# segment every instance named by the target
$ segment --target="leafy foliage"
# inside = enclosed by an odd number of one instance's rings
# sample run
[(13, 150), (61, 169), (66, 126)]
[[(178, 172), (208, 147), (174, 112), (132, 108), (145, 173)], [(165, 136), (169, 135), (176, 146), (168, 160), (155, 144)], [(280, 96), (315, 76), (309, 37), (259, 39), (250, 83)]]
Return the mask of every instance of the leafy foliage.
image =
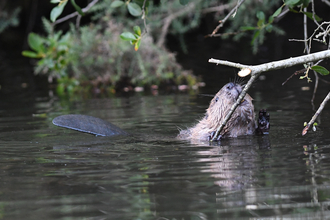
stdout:
[(195, 85), (197, 81), (196, 77), (186, 71), (183, 76), (181, 66), (176, 63), (174, 55), (155, 45), (151, 37), (143, 37), (145, 45), (141, 45), (139, 51), (135, 51), (122, 39), (129, 40), (136, 44), (140, 44), (141, 40), (141, 30), (137, 25), (133, 29), (134, 34), (129, 32), (123, 32), (124, 29), (122, 25), (111, 20), (98, 25), (92, 25), (81, 27), (78, 31), (72, 26), (70, 31), (63, 35), (61, 31), (53, 33), (50, 23), (44, 19), (44, 25), (48, 32), (48, 36), (44, 37), (34, 33), (30, 33), (28, 41), (32, 51), (22, 51), (23, 56), (40, 59), (37, 63), (35, 70), (36, 73), (48, 74), (57, 78), (58, 85), (56, 90), (60, 95), (76, 93), (80, 91), (85, 91), (89, 92), (94, 88), (104, 88), (106, 92), (114, 92), (115, 85), (125, 78), (130, 79), (130, 82), (137, 86), (160, 85), (165, 82), (171, 80), (176, 84), (185, 83), (191, 86)]
[[(51, 76), (59, 78), (67, 75), (66, 70), (68, 65), (70, 61), (69, 54), (72, 43), (72, 38), (69, 32), (63, 35), (61, 30), (55, 33), (49, 33), (48, 37), (43, 37), (39, 35), (34, 33), (30, 33), (28, 37), (28, 41), (29, 45), (33, 51), (23, 51), (22, 55), (27, 57), (40, 59), (37, 64), (35, 71), (37, 73), (42, 73), (51, 75)], [(45, 25), (48, 29), (50, 24), (43, 19)]]
[[(54, 30), (54, 25), (58, 20), (69, 0), (50, 0), (56, 5), (51, 12), (50, 17), (51, 22), (42, 19), (48, 36), (44, 37), (34, 33), (30, 33), (28, 40), (31, 50), (22, 52), (23, 56), (39, 59), (35, 72), (48, 74), (57, 78), (62, 87), (59, 91), (65, 91), (65, 87), (69, 88), (79, 85), (83, 85), (87, 81), (92, 82), (93, 86), (99, 83), (109, 85), (113, 87), (123, 78), (127, 78), (136, 85), (160, 84), (165, 81), (189, 82), (190, 86), (196, 83), (196, 77), (189, 73), (181, 74), (181, 67), (177, 64), (173, 55), (165, 50), (162, 39), (168, 32), (179, 37), (183, 50), (186, 50), (183, 34), (196, 27), (200, 24), (202, 15), (204, 9), (216, 6), (220, 3), (216, 0), (205, 1), (197, 0), (188, 1), (184, 0), (162, 1), (158, 2), (139, 0), (106, 0), (100, 1), (90, 9), (89, 13), (94, 13), (93, 18), (94, 22), (84, 27), (72, 27), (65, 35), (60, 31)], [(264, 1), (246, 0), (230, 20), (230, 25), (224, 29), (224, 33), (236, 33), (233, 39), (238, 40), (245, 36), (251, 37), (251, 44), (255, 53), (264, 41), (267, 33), (274, 32), (278, 34), (284, 33), (275, 23), (276, 18), (280, 15), (284, 7), (288, 7), (293, 13), (304, 13), (311, 18), (310, 12), (303, 12), (303, 8), (309, 6), (309, 0), (284, 0), (281, 6), (280, 1), (262, 0)], [(80, 15), (86, 14), (74, 0), (70, 0), (71, 4)], [(325, 69), (318, 67), (311, 68), (322, 74), (328, 74)], [(229, 0), (228, 4), (235, 5), (237, 0)], [(125, 42), (128, 41), (134, 46), (134, 50)]]
[(134, 29), (134, 34), (130, 32), (125, 32), (120, 35), (121, 39), (126, 41), (130, 41), (131, 44), (135, 46), (134, 47), (136, 52), (140, 46), (142, 37), (141, 34), (141, 30), (139, 26), (134, 26), (133, 31)]
[(328, 75), (329, 73), (329, 71), (325, 68), (321, 66), (317, 65), (312, 67), (311, 68), (311, 69), (321, 74), (322, 75)]
[(130, 1), (128, 1), (125, 3), (122, 1), (116, 0), (111, 3), (110, 7), (115, 8), (120, 7), (124, 5), (126, 6), (129, 13), (133, 16), (140, 16), (142, 14), (142, 10), (140, 5), (134, 2)]
[[(73, 48), (75, 56), (72, 63), (72, 68), (76, 78), (85, 80), (98, 79), (98, 83), (105, 83), (113, 86), (119, 81), (124, 78), (129, 78), (132, 83), (139, 86), (143, 86), (155, 84), (159, 85), (170, 78), (175, 79), (181, 74), (181, 67), (176, 63), (174, 55), (156, 46), (150, 36), (143, 38), (144, 43), (138, 51), (134, 51), (126, 42), (122, 40), (122, 36), (123, 26), (115, 22), (108, 21), (105, 26), (88, 26), (80, 28), (81, 34), (75, 36)], [(135, 36), (132, 33), (124, 36), (129, 40), (134, 40), (136, 35), (140, 34), (140, 29), (135, 26), (134, 31)], [(195, 80), (190, 80), (191, 85), (196, 85), (196, 78), (192, 76)], [(181, 80), (176, 83), (183, 83)]]
[(52, 22), (56, 21), (57, 18), (62, 14), (63, 10), (67, 3), (67, 0), (62, 1), (60, 0), (51, 0), (52, 3), (58, 3), (58, 6), (54, 7), (51, 12), (50, 15), (50, 19)]
[[(50, 2), (55, 4), (59, 4), (57, 6), (53, 8), (50, 14), (50, 20), (53, 22), (55, 22), (58, 17), (62, 14), (64, 8), (67, 4), (68, 0), (51, 0)], [(72, 5), (78, 13), (82, 16), (84, 16), (85, 15), (81, 8), (76, 4), (75, 0), (72, 0), (70, 1)]]
[(21, 10), (20, 8), (16, 8), (14, 11), (10, 12), (5, 11), (1, 11), (0, 16), (0, 33), (1, 33), (7, 28), (11, 26), (17, 26), (19, 24), (18, 15)]

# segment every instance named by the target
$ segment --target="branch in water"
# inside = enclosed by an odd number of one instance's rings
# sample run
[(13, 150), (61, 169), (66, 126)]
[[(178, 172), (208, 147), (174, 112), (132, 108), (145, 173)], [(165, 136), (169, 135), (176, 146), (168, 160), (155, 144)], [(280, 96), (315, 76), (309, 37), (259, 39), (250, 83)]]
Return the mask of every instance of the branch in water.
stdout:
[(307, 132), (310, 127), (315, 121), (322, 111), (324, 107), (330, 98), (330, 91), (327, 96), (325, 98), (316, 112), (313, 116), (312, 118), (305, 127), (302, 132), (303, 137)]

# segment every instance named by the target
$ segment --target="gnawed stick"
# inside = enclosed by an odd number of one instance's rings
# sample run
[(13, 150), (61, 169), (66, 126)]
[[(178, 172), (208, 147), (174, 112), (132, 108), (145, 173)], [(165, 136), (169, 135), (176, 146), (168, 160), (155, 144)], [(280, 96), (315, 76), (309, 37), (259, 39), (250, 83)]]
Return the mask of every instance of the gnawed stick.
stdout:
[(253, 74), (246, 85), (240, 94), (240, 95), (233, 106), (231, 108), (229, 112), (223, 120), (221, 124), (218, 128), (214, 136), (211, 140), (211, 141), (215, 141), (219, 135), (221, 131), (224, 127), (230, 118), (237, 107), (241, 102), (241, 100), (243, 100), (248, 90), (252, 85), (253, 83), (257, 78), (260, 74)]
[(242, 70), (246, 68), (251, 70), (251, 74), (255, 74), (273, 70), (286, 68), (289, 67), (296, 65), (303, 64), (327, 58), (330, 58), (330, 50), (324, 50), (324, 51), (313, 53), (310, 54), (297, 57), (290, 58), (278, 61), (275, 61), (263, 64), (257, 65), (245, 65), (237, 63), (222, 60), (212, 59), (214, 58), (209, 59), (209, 63), (214, 63), (218, 65), (224, 65), (237, 68), (242, 69)]
[(285, 68), (300, 64), (304, 64), (310, 62), (316, 61), (327, 58), (330, 58), (330, 50), (327, 50), (319, 52), (301, 56), (273, 62), (263, 64), (259, 65), (245, 65), (237, 63), (222, 60), (212, 59), (214, 58), (209, 59), (209, 63), (214, 63), (218, 65), (224, 65), (241, 69), (238, 75), (243, 77), (251, 73), (251, 77), (247, 84), (241, 93), (239, 97), (235, 103), (231, 108), (229, 112), (224, 119), (221, 124), (218, 128), (214, 136), (211, 141), (217, 140), (220, 133), (241, 101), (245, 96), (248, 90), (252, 84), (262, 72)]
[(302, 132), (303, 137), (307, 132), (310, 127), (315, 121), (322, 111), (324, 107), (330, 98), (330, 91), (327, 96), (325, 98), (316, 112), (313, 116), (312, 118), (304, 128)]

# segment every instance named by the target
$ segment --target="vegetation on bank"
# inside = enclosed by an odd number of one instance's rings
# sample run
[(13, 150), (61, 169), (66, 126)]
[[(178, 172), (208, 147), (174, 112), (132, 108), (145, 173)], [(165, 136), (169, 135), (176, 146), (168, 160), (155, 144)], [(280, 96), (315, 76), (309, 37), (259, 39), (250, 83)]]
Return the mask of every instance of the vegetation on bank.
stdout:
[(29, 36), (29, 44), (33, 51), (23, 51), (23, 55), (38, 59), (35, 71), (36, 74), (46, 74), (53, 79), (57, 79), (57, 93), (62, 94), (67, 93), (72, 94), (81, 92), (106, 93), (114, 93), (123, 90), (128, 91), (132, 90), (136, 87), (141, 88), (150, 87), (154, 85), (173, 88), (174, 85), (186, 84), (192, 87), (198, 83), (197, 79), (191, 72), (183, 70), (180, 65), (176, 62), (174, 54), (171, 53), (154, 45), (152, 38), (148, 36), (143, 39), (144, 43), (141, 46), (138, 51), (133, 50), (131, 45), (121, 39), (120, 35), (123, 31), (123, 26), (110, 19), (102, 22), (102, 24), (83, 26), (77, 31), (73, 26), (65, 35), (60, 31), (53, 33), (52, 27), (48, 20), (43, 19), (44, 25), (49, 37), (42, 37), (32, 32)]
[[(170, 33), (176, 36), (180, 39), (182, 50), (187, 51), (183, 35), (188, 31), (199, 26), (202, 16), (208, 13), (222, 14), (231, 7), (235, 5), (235, 1), (230, 1), (221, 8), (217, 0), (207, 1), (196, 0), (192, 1), (178, 0), (154, 3), (154, 1), (144, 0), (121, 1), (117, 0), (92, 1), (85, 8), (78, 6), (74, 0), (51, 0), (50, 2), (56, 4), (50, 14), (50, 19), (42, 18), (46, 35), (33, 33), (29, 33), (28, 40), (31, 50), (21, 53), (25, 56), (36, 59), (35, 74), (47, 74), (50, 82), (56, 78), (58, 94), (73, 94), (78, 92), (113, 93), (120, 91), (140, 90), (144, 88), (158, 88), (174, 90), (181, 88), (197, 88), (201, 85), (200, 80), (190, 71), (185, 70), (176, 62), (175, 55), (165, 48), (166, 35)], [(265, 1), (261, 4), (255, 1), (251, 0), (246, 2), (247, 9), (241, 13), (237, 13), (236, 17), (228, 31), (243, 24), (249, 28), (274, 7), (279, 4), (272, 1)], [(260, 31), (259, 35), (253, 37), (253, 45), (257, 48), (259, 44), (263, 42), (266, 33)], [(64, 33), (55, 26), (62, 22), (70, 23), (70, 29)], [(62, 14), (65, 7), (71, 4), (77, 11), (68, 15)], [(80, 25), (81, 16), (90, 15), (91, 23)], [(247, 34), (241, 31), (235, 38), (236, 40)], [(266, 31), (276, 30), (280, 34), (280, 29), (274, 26)], [(258, 15), (251, 17), (251, 12)]]
[[(118, 8), (119, 7), (112, 8), (109, 0), (94, 5), (90, 10), (94, 15), (93, 22), (84, 26), (70, 24), (70, 29), (65, 34), (61, 31), (57, 31), (54, 25), (64, 6), (67, 1), (51, 1), (59, 4), (51, 11), (50, 21), (45, 18), (42, 19), (46, 33), (46, 37), (35, 33), (30, 33), (28, 37), (28, 43), (32, 50), (21, 52), (25, 56), (37, 59), (35, 69), (35, 74), (47, 74), (50, 82), (55, 78), (57, 82), (57, 92), (61, 95), (65, 94), (88, 93), (115, 93), (123, 90), (128, 91), (134, 90), (139, 91), (149, 88), (159, 88), (169, 90), (177, 90), (179, 85), (187, 85), (183, 88), (198, 88), (199, 84), (197, 77), (193, 75), (191, 71), (183, 70), (181, 66), (177, 63), (174, 54), (166, 50), (163, 45), (156, 45), (155, 41), (151, 34), (144, 34), (143, 40), (141, 34), (141, 30), (136, 24), (134, 28), (135, 32), (134, 35), (123, 30), (127, 29), (124, 22), (127, 16), (126, 11)], [(127, 42), (129, 34), (139, 38), (135, 51), (131, 45)], [(137, 12), (132, 9), (131, 10), (137, 16)], [(133, 7), (138, 8), (136, 3)], [(82, 12), (82, 9), (75, 9)], [(127, 5), (134, 4), (132, 2)]]
[[(90, 0), (88, 5), (79, 5), (73, 0), (49, 0), (54, 6), (48, 18), (42, 18), (45, 33), (29, 33), (28, 42), (31, 49), (27, 51), (23, 51), (23, 55), (32, 58), (35, 62), (35, 74), (46, 74), (50, 80), (56, 82), (58, 94), (73, 94), (81, 91), (99, 93), (114, 93), (120, 91), (140, 90), (144, 88), (164, 88), (168, 89), (189, 88), (198, 88), (200, 80), (189, 71), (185, 70), (176, 62), (174, 54), (166, 50), (165, 42), (168, 34), (175, 35), (180, 42), (182, 51), (188, 52), (185, 42), (184, 34), (191, 30), (200, 26), (202, 18), (209, 14), (214, 16), (214, 27), (219, 24), (207, 37), (220, 37), (238, 40), (243, 37), (250, 38), (252, 51), (256, 53), (259, 47), (264, 41), (268, 33), (285, 34), (276, 23), (288, 13), (297, 13), (302, 14), (318, 23), (322, 20), (316, 14), (306, 9), (311, 5), (309, 0), (260, 1), (252, 0), (230, 0), (222, 4), (215, 0), (208, 1), (196, 0), (189, 1), (185, 0), (162, 1), (138, 0)], [(6, 27), (17, 24), (17, 11), (3, 23)], [(65, 9), (69, 6), (76, 11), (70, 14)], [(81, 26), (81, 20), (83, 16), (88, 17)]]

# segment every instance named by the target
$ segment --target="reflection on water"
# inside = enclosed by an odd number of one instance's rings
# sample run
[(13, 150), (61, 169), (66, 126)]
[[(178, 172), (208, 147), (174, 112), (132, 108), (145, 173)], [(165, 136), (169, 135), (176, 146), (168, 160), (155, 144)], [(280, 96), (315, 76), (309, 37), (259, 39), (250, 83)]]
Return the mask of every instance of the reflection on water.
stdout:
[[(183, 128), (195, 122), (203, 113), (208, 101), (185, 95), (171, 95), (171, 96), (100, 99), (64, 104), (54, 99), (37, 99), (23, 108), (24, 103), (5, 103), (0, 110), (2, 114), (0, 128), (0, 219), (197, 219), (268, 219), (279, 218), (302, 219), (324, 219), (329, 213), (328, 209), (330, 198), (330, 139), (327, 135), (329, 126), (329, 114), (324, 114), (321, 126), (316, 133), (311, 132), (305, 137), (300, 136), (304, 116), (312, 112), (307, 108), (298, 110), (292, 100), (266, 101), (261, 97), (256, 99), (256, 109), (263, 101), (271, 115), (271, 131), (269, 136), (253, 136), (224, 140), (218, 145), (194, 144), (174, 139), (179, 127)], [(133, 135), (126, 137), (97, 137), (53, 126), (51, 122), (52, 118), (66, 113), (77, 113), (95, 116), (110, 121)], [(32, 115), (46, 113), (45, 117), (32, 117)], [(285, 109), (280, 106), (292, 106)]]

